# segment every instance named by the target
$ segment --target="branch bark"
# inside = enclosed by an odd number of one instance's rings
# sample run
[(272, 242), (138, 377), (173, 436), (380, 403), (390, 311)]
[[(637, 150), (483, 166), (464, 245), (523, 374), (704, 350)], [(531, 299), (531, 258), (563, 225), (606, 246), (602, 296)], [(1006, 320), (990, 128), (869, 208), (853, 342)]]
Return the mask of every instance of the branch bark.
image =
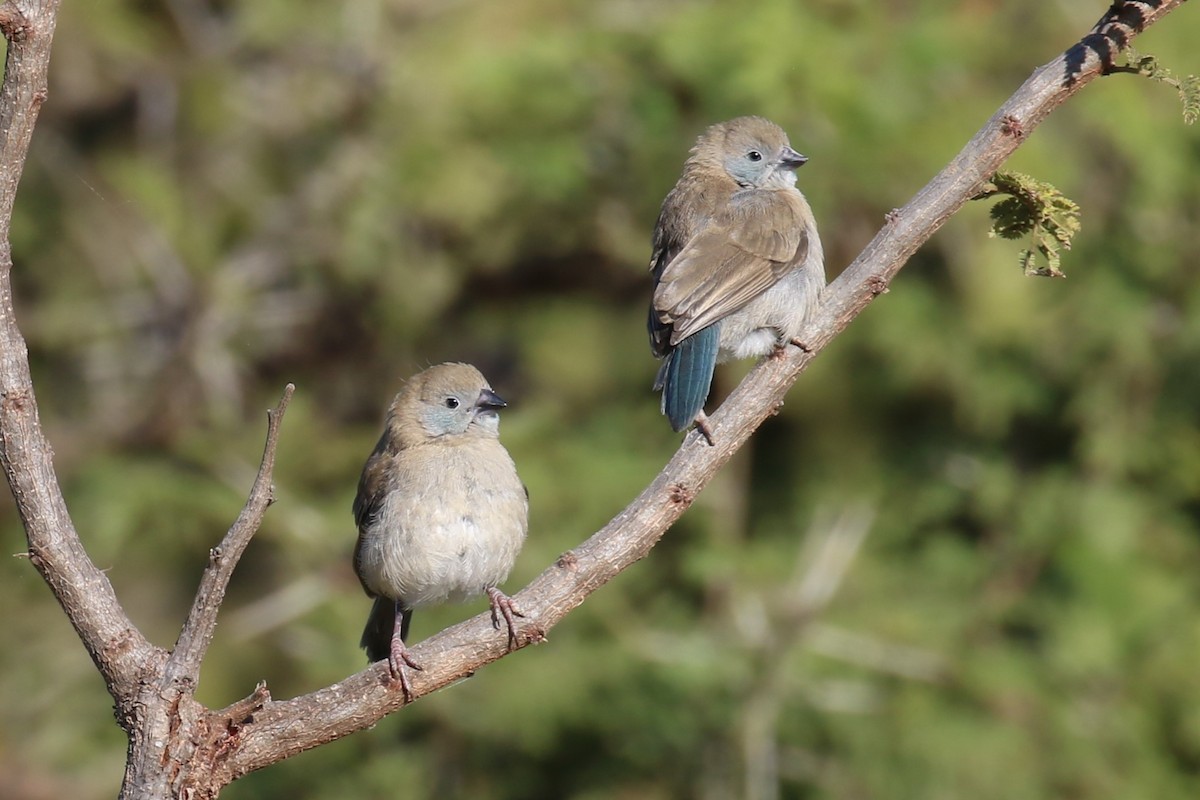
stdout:
[(106, 576), (87, 557), (71, 522), (53, 467), (53, 451), (42, 432), (29, 367), (27, 348), (16, 321), (11, 284), (12, 259), (9, 230), (18, 185), (39, 111), (47, 95), (47, 71), (59, 2), (7, 2), (0, 5), (0, 29), (8, 39), (5, 75), (0, 92), (0, 460), (26, 531), (30, 561), (47, 581), (120, 707), (121, 698), (131, 696), (143, 670), (160, 661), (163, 653), (147, 641), (124, 613)]
[[(192, 698), (197, 676), (230, 575), (272, 499), (270, 483), (279, 423), (293, 389), (289, 386), (271, 418), (262, 464), (244, 510), (214, 553), (172, 656), (150, 644), (125, 615), (106, 576), (89, 560), (69, 516), (53, 469), (53, 452), (41, 429), (25, 343), (16, 322), (11, 283), (10, 221), (16, 192), (40, 106), (46, 97), (46, 79), (58, 0), (7, 0), (0, 5), (0, 30), (10, 42), (0, 100), (0, 460), (27, 534), (30, 559), (51, 588), (105, 680), (130, 741), (123, 797), (216, 797), (225, 784), (249, 772), (369, 726), (404, 704), (404, 694), (390, 687), (386, 667), (375, 666), (312, 694), (281, 702), (272, 701), (265, 686), (225, 709), (210, 712)], [(515, 598), (528, 615), (520, 628), (519, 647), (545, 640), (547, 632), (592, 592), (647, 554), (718, 470), (781, 403), (807, 364), (886, 288), (908, 257), (966, 202), (1049, 113), (1111, 67), (1113, 58), (1132, 38), (1182, 4), (1185, 0), (1125, 0), (1113, 3), (1098, 24), (1076, 45), (1034, 72), (941, 173), (902, 208), (889, 214), (883, 229), (826, 292), (823, 303), (801, 334), (806, 345), (759, 364), (710, 419), (715, 446), (693, 431), (647, 489), (598, 533), (561, 557)], [(414, 699), (463, 678), (508, 652), (505, 636), (494, 631), (484, 613), (413, 647), (425, 670), (413, 676)]]
[(210, 558), (188, 617), (172, 654), (152, 672), (144, 673), (135, 695), (120, 698), (127, 711), (122, 723), (130, 739), (121, 798), (215, 797), (222, 784), (211, 784), (212, 764), (220, 760), (236, 738), (238, 728), (271, 698), (264, 682), (248, 697), (213, 713), (194, 700), (201, 662), (215, 629), (218, 612), (235, 565), (258, 529), (273, 498), (272, 478), (281, 423), (295, 387), (288, 383), (276, 408), (268, 413), (268, 430), (261, 463), (245, 506), (219, 546), (210, 551)]

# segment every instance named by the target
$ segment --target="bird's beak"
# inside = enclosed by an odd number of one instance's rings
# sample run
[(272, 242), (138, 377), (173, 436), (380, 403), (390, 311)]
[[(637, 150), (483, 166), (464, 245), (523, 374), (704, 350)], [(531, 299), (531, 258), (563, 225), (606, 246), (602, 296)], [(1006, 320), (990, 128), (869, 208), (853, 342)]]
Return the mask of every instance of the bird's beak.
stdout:
[(475, 404), (475, 408), (481, 411), (502, 409), (508, 404), (499, 396), (490, 389), (485, 388), (481, 392)]
[(793, 149), (789, 146), (785, 146), (780, 157), (780, 165), (785, 168), (790, 169), (795, 169), (803, 165), (808, 161), (808, 157), (804, 156)]

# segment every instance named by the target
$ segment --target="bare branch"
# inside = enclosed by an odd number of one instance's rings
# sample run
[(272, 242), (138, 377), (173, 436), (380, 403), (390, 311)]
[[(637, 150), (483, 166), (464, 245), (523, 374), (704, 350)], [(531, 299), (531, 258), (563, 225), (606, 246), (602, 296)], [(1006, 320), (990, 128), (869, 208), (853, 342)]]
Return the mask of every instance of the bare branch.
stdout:
[(190, 612), (167, 664), (166, 681), (189, 680), (193, 686), (197, 684), (202, 660), (212, 639), (219, 610), (232, 574), (246, 547), (261, 525), (267, 509), (275, 501), (272, 479), (281, 422), (295, 389), (289, 382), (275, 410), (268, 412), (268, 429), (263, 455), (257, 475), (242, 511), (219, 545), (210, 550), (208, 562)]
[(0, 29), (9, 41), (3, 85), (0, 89), (0, 460), (26, 531), (30, 560), (47, 582), (103, 676), (118, 705), (132, 695), (139, 673), (161, 662), (162, 653), (144, 638), (121, 608), (106, 576), (90, 561), (71, 522), (53, 466), (53, 452), (42, 431), (29, 369), (27, 347), (16, 323), (11, 284), (12, 254), (8, 236), (15, 196), (38, 114), (47, 92), (47, 73), (58, 2), (16, 2), (9, 0), (0, 6)]

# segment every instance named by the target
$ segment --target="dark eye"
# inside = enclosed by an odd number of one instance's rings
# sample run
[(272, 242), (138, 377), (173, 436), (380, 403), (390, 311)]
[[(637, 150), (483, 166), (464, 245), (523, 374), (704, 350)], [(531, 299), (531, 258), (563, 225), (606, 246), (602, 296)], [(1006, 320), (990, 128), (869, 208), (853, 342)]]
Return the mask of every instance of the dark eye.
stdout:
[(755, 150), (750, 150), (747, 154), (748, 159), (753, 162), (757, 162), (762, 160), (762, 155), (759, 151)]
[(453, 397), (448, 397), (445, 401), (445, 406), (450, 409), (454, 409), (459, 408), (460, 402), (457, 398)]

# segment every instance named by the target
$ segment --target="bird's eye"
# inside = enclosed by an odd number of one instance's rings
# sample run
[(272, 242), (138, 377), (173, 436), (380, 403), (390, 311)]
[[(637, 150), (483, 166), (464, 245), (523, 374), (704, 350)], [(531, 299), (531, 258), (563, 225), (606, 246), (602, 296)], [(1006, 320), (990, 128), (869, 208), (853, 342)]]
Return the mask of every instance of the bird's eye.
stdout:
[(450, 409), (454, 409), (459, 408), (460, 402), (457, 398), (453, 397), (448, 397), (445, 401), (445, 406)]
[(746, 154), (750, 161), (755, 162), (761, 161), (763, 156), (759, 151), (755, 150), (751, 150)]

